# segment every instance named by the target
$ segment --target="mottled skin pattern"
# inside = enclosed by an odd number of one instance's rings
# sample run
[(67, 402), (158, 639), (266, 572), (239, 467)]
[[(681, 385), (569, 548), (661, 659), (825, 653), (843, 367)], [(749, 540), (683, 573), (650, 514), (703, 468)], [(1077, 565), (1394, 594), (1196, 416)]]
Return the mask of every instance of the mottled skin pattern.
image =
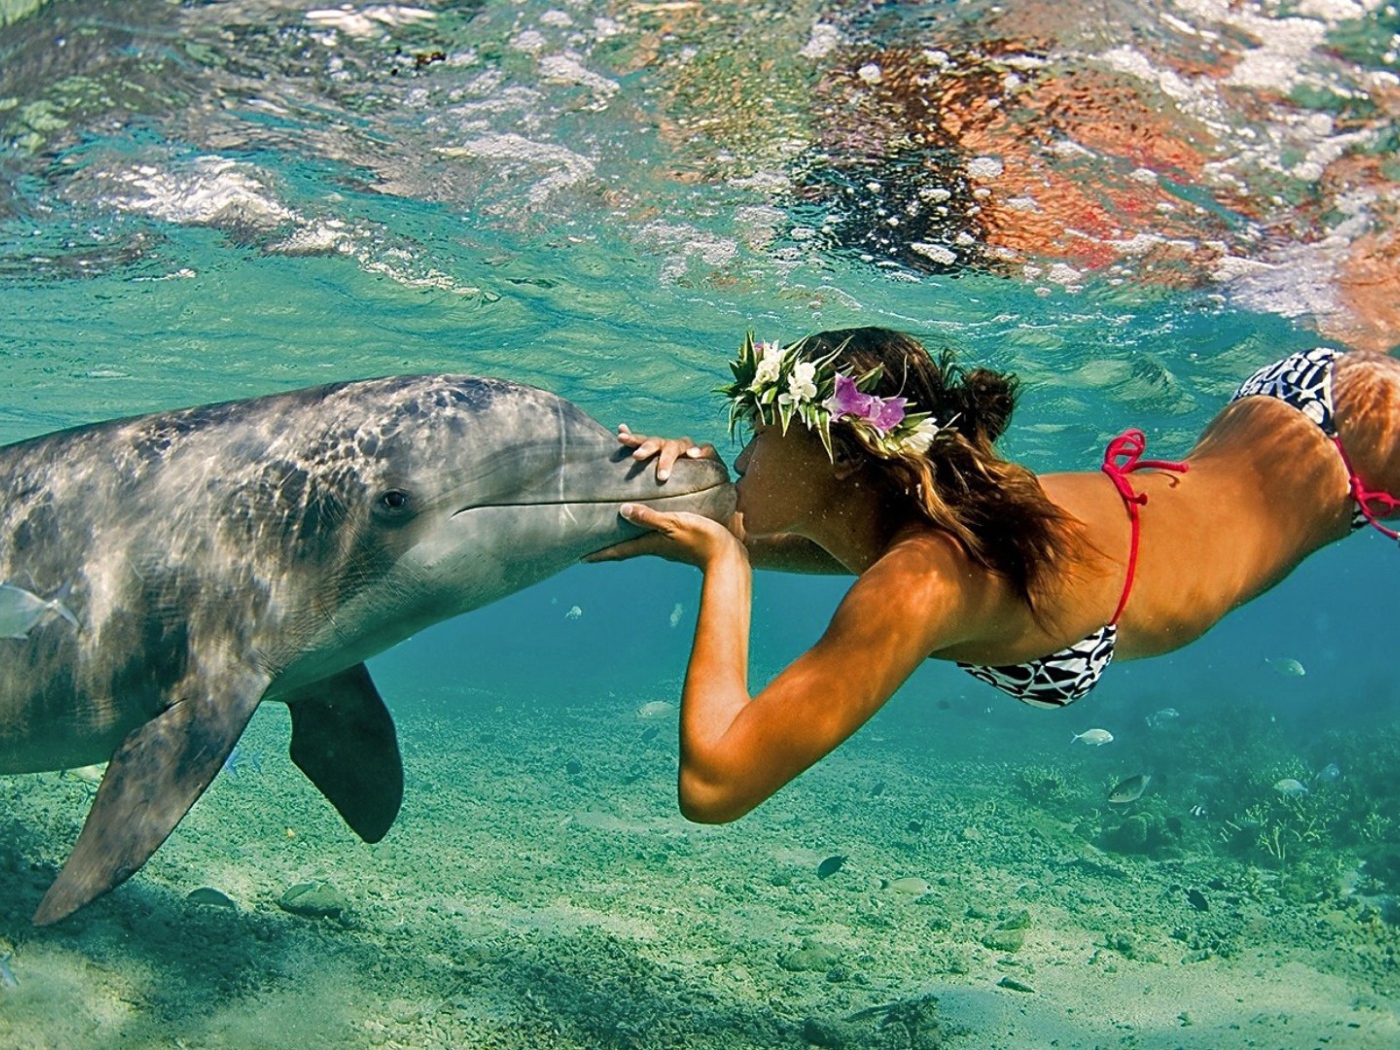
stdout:
[(502, 381), (456, 376), (425, 376), (348, 383), (83, 427), (0, 448), (0, 578), (47, 598), (63, 591), (80, 629), (54, 616), (41, 621), (26, 640), (0, 638), (0, 773), (34, 772), (111, 761), (77, 846), (35, 917), (52, 923), (139, 869), (213, 778), (261, 699), (289, 702), (293, 724), (292, 757), (363, 837), (374, 842), (388, 830), (399, 808), (402, 779), (392, 722), (363, 666), (364, 659), (425, 627), (545, 578), (581, 557), (637, 533), (616, 515), (620, 502), (646, 500), (721, 517), (733, 507), (724, 468), (711, 459), (681, 461), (665, 486), (625, 455), (612, 435), (574, 406), (546, 392)]

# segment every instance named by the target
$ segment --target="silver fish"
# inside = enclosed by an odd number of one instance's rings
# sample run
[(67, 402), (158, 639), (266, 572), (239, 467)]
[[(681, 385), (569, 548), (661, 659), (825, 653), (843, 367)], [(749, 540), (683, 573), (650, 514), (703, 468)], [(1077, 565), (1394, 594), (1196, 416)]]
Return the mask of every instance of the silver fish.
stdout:
[(1279, 674), (1286, 677), (1302, 677), (1307, 673), (1304, 667), (1297, 659), (1286, 657), (1266, 657), (1265, 662), (1272, 669)]
[(1072, 743), (1079, 741), (1091, 746), (1101, 746), (1114, 740), (1113, 733), (1101, 728), (1091, 728), (1081, 733), (1072, 734)]
[(932, 888), (925, 878), (910, 876), (891, 880), (880, 879), (880, 888), (899, 894), (903, 894), (916, 897), (928, 894)]
[(1339, 766), (1335, 763), (1330, 763), (1315, 774), (1315, 779), (1324, 783), (1331, 783), (1340, 779), (1342, 772)]
[(10, 967), (9, 963), (12, 958), (11, 952), (0, 953), (0, 989), (11, 989), (18, 988), (19, 984)]
[(43, 599), (29, 591), (11, 584), (0, 584), (0, 637), (21, 640), (26, 640), (31, 629), (50, 616), (59, 616), (78, 629), (79, 623), (75, 616), (63, 603), (62, 598), (66, 596), (67, 587), (54, 599)]
[(1150, 774), (1136, 774), (1121, 781), (1113, 787), (1108, 796), (1107, 801), (1112, 804), (1126, 804), (1134, 801), (1141, 797), (1152, 778)]
[(1278, 781), (1273, 785), (1274, 790), (1284, 796), (1295, 797), (1307, 794), (1309, 789), (1305, 785), (1295, 778), (1286, 778)]

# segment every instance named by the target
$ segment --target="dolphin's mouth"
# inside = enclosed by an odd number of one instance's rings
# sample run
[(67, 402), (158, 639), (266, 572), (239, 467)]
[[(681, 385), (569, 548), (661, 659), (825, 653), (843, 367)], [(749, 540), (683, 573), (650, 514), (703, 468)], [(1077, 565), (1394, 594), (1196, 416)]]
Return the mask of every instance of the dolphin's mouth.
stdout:
[(574, 499), (545, 499), (469, 504), (453, 512), (453, 517), (475, 510), (557, 506), (602, 505), (630, 503), (648, 503), (699, 497), (726, 487), (732, 487), (732, 482), (726, 480), (702, 487), (679, 492), (659, 492), (652, 496), (639, 496), (622, 498)]

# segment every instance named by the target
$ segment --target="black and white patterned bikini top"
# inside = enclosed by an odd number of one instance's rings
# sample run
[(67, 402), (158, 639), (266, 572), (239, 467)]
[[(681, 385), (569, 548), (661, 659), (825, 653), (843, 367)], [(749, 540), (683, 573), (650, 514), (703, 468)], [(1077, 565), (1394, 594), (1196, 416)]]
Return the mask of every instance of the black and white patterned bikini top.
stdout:
[(977, 665), (959, 662), (958, 666), (979, 680), (1029, 705), (1044, 708), (1062, 707), (1079, 699), (1092, 690), (1113, 658), (1117, 635), (1117, 623), (1127, 603), (1135, 575), (1140, 531), (1139, 508), (1148, 501), (1146, 495), (1134, 492), (1127, 478), (1128, 473), (1141, 469), (1161, 469), (1184, 473), (1189, 468), (1183, 463), (1140, 459), (1145, 447), (1145, 437), (1140, 430), (1129, 430), (1115, 438), (1107, 447), (1101, 469), (1111, 478), (1124, 501), (1131, 522), (1131, 546), (1124, 584), (1117, 607), (1110, 621), (1083, 639), (1061, 650), (1025, 663), (1012, 665)]
[(1079, 699), (1092, 690), (1113, 658), (1117, 634), (1116, 623), (1103, 626), (1079, 642), (1049, 655), (1020, 664), (993, 666), (959, 662), (958, 666), (979, 680), (1031, 706), (1046, 708), (1062, 707)]

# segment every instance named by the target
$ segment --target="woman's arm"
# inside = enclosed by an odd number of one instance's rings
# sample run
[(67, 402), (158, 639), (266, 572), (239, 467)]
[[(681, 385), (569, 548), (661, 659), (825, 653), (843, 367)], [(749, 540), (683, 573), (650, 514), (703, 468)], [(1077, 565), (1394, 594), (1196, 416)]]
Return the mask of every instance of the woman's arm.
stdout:
[(820, 640), (752, 698), (748, 691), (752, 571), (745, 545), (721, 524), (692, 513), (664, 513), (644, 505), (623, 505), (621, 515), (649, 532), (603, 554), (612, 559), (650, 553), (694, 565), (704, 572), (700, 610), (681, 703), (679, 799), (683, 815), (698, 822), (724, 822), (742, 816), (844, 741), (878, 710), (930, 653), (974, 635), (986, 614), (953, 539), (930, 530), (901, 540), (854, 582)]
[(960, 639), (952, 627), (960, 622), (962, 609), (947, 545), (925, 537), (901, 543), (859, 578), (843, 600), (822, 639), (751, 699), (747, 687), (752, 574), (744, 549), (736, 543), (718, 548), (702, 566), (705, 573), (697, 631), (682, 696), (679, 791), (680, 808), (688, 819), (710, 823), (733, 820), (749, 811), (836, 747), (863, 725), (889, 698), (930, 652)]

